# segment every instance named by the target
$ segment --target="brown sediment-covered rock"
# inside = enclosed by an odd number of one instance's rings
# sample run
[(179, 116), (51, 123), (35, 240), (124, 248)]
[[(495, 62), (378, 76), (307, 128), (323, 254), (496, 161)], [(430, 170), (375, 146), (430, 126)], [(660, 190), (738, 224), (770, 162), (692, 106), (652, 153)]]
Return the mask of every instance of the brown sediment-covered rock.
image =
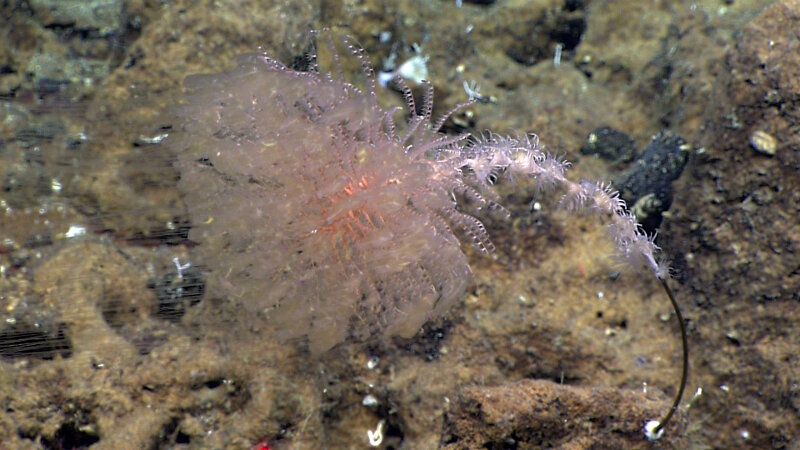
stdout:
[(683, 256), (691, 255), (682, 268), (685, 278), (702, 292), (726, 291), (739, 297), (758, 301), (797, 298), (800, 287), (800, 277), (796, 272), (800, 262), (800, 226), (797, 219), (800, 208), (800, 197), (795, 189), (800, 183), (800, 45), (796, 30), (800, 28), (800, 2), (795, 0), (775, 4), (745, 28), (735, 47), (731, 49), (726, 60), (727, 73), (719, 82), (707, 116), (708, 127), (702, 139), (705, 151), (695, 158), (679, 188), (693, 192), (672, 213), (674, 218), (668, 232), (689, 234), (683, 240), (677, 236), (671, 241), (682, 244), (679, 249)]
[(585, 449), (592, 448), (682, 448), (681, 440), (686, 428), (686, 412), (678, 412), (665, 438), (656, 445), (645, 440), (644, 425), (647, 421), (657, 420), (668, 410), (670, 403), (665, 397), (655, 398), (652, 394), (607, 388), (568, 386), (542, 380), (524, 380), (495, 387), (472, 387), (465, 389), (446, 415), (442, 448), (449, 450), (485, 448), (516, 448), (520, 449), (551, 448)]
[(748, 24), (728, 51), (722, 76), (718, 80), (706, 117), (708, 124), (701, 141), (705, 150), (691, 159), (683, 179), (675, 185), (677, 199), (661, 232), (670, 239), (666, 251), (675, 255), (676, 272), (681, 282), (680, 295), (688, 299), (689, 314), (696, 324), (694, 379), (701, 384), (722, 389), (708, 389), (695, 408), (701, 421), (721, 421), (718, 430), (701, 432), (715, 448), (736, 448), (745, 442), (753, 448), (778, 448), (798, 438), (800, 419), (797, 415), (800, 337), (796, 331), (800, 315), (796, 304), (800, 297), (800, 77), (800, 1), (788, 0), (774, 3)]

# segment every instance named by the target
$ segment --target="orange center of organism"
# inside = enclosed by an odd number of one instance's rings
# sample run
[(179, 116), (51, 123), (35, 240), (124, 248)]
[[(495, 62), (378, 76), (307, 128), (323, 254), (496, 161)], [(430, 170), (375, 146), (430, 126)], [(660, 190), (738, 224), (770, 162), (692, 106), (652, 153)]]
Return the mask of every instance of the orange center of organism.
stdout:
[[(356, 186), (362, 189), (367, 189), (369, 186), (366, 176), (362, 176), (358, 182)], [(351, 196), (355, 193), (352, 182), (350, 182), (343, 189), (346, 195)]]
[(377, 212), (370, 213), (367, 203), (363, 198), (355, 205), (350, 206), (341, 204), (352, 198), (360, 192), (370, 188), (370, 183), (367, 175), (362, 175), (360, 179), (350, 181), (342, 188), (340, 192), (329, 197), (329, 205), (322, 208), (322, 214), (324, 218), (323, 225), (318, 228), (318, 232), (327, 233), (335, 241), (344, 234), (350, 239), (356, 239), (363, 238), (368, 232), (381, 227), (385, 222), (383, 216)]

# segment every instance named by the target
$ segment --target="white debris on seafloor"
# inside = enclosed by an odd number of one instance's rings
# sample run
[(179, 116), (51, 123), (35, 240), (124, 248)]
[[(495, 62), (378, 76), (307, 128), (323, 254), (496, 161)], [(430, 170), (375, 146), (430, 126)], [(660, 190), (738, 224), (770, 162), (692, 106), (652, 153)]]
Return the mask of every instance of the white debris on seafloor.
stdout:
[(378, 81), (380, 85), (386, 87), (391, 80), (397, 76), (399, 76), (415, 84), (421, 84), (424, 80), (428, 80), (428, 74), (427, 63), (429, 60), (429, 55), (423, 55), (421, 47), (415, 43), (413, 47), (415, 55), (407, 60), (394, 70), (387, 72), (378, 72)]

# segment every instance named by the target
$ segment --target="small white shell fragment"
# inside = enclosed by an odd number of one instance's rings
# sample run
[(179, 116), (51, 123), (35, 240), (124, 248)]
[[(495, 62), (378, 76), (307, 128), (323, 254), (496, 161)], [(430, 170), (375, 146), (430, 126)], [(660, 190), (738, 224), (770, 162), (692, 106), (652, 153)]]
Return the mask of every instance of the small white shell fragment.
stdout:
[(362, 405), (368, 407), (375, 407), (378, 405), (378, 401), (376, 397), (371, 394), (367, 394), (363, 399), (362, 401)]
[(750, 137), (750, 145), (759, 153), (771, 156), (775, 155), (777, 151), (778, 142), (773, 136), (761, 130), (756, 130)]
[(72, 238), (84, 235), (86, 234), (86, 228), (82, 226), (76, 225), (71, 225), (67, 232), (65, 233), (64, 237), (67, 238)]

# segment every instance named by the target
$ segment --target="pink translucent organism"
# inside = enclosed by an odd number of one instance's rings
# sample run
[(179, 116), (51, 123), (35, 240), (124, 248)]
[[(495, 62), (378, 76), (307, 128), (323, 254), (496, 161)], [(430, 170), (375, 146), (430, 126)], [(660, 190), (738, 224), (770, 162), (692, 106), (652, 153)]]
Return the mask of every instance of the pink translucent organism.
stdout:
[(442, 314), (462, 297), (471, 272), (453, 229), (462, 229), (482, 247), (491, 245), (479, 220), (458, 210), (454, 195), (466, 195), (485, 203), (482, 196), (462, 182), (457, 144), (467, 136), (447, 136), (437, 133), (444, 119), (431, 125), (432, 91), (429, 87), (418, 115), (409, 90), (405, 90), (412, 116), (403, 133), (394, 128), (395, 109), (385, 111), (377, 106), (371, 69), (363, 53), (351, 47), (362, 61), (369, 78), (366, 91), (329, 74), (294, 71), (263, 55), (241, 56), (237, 68), (230, 72), (187, 78), (188, 103), (177, 110), (182, 128), (170, 138), (170, 146), (177, 152), (182, 191), (194, 224), (190, 237), (200, 243), (197, 256), (209, 270), (208, 292), (237, 303), (270, 329), (270, 333), (283, 340), (307, 337), (311, 351), (319, 353), (350, 337), (360, 341), (378, 337), (414, 335), (426, 320)]
[(394, 127), (399, 108), (385, 110), (378, 106), (373, 69), (361, 48), (345, 40), (348, 51), (358, 59), (365, 75), (363, 88), (345, 81), (335, 50), (332, 54), (333, 73), (321, 72), (311, 56), (309, 71), (295, 71), (264, 55), (242, 56), (231, 72), (188, 77), (188, 102), (177, 108), (178, 130), (167, 140), (177, 156), (181, 188), (194, 226), (189, 237), (199, 243), (196, 257), (209, 269), (208, 294), (229, 301), (282, 341), (307, 338), (310, 351), (320, 353), (347, 339), (360, 340), (414, 335), (426, 320), (441, 315), (462, 298), (471, 273), (458, 237), (489, 253), (493, 247), (482, 223), (475, 217), (490, 209), (505, 213), (491, 187), (501, 176), (530, 178), (540, 190), (559, 189), (565, 193), (562, 203), (569, 209), (591, 210), (610, 218), (610, 229), (621, 255), (635, 265), (647, 267), (663, 275), (653, 256), (656, 248), (615, 193), (603, 184), (569, 181), (565, 176), (569, 163), (544, 153), (536, 136), (446, 135), (438, 132), (449, 114), (432, 121), (433, 88), (427, 84), (419, 106), (403, 81), (398, 81), (408, 106), (404, 127)]

